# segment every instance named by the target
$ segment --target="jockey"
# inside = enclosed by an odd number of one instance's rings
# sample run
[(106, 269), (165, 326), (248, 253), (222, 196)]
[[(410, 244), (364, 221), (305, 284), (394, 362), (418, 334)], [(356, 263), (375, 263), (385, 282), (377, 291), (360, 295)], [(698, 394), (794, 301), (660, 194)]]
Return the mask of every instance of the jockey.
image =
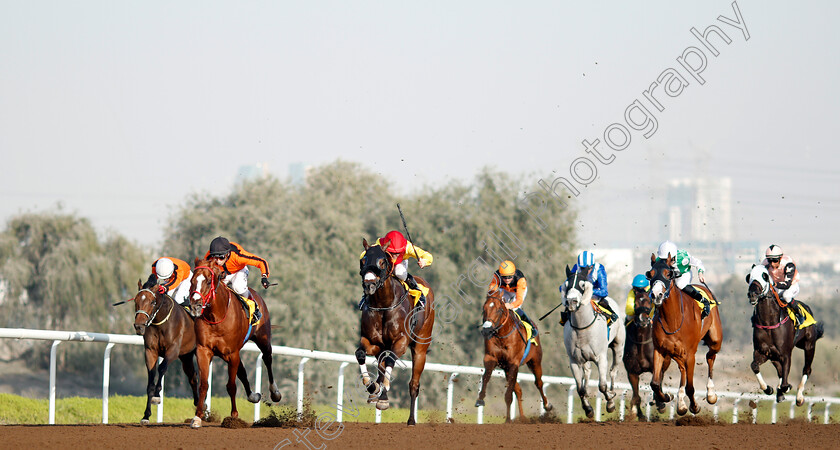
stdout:
[[(389, 242), (388, 248), (383, 249), (390, 255), (393, 266), (393, 275), (397, 277), (400, 281), (404, 281), (413, 294), (419, 293), (419, 301), (417, 307), (424, 308), (426, 299), (425, 296), (419, 288), (416, 281), (412, 275), (408, 273), (408, 263), (407, 258), (412, 257), (418, 259), (418, 264), (421, 269), (431, 265), (433, 261), (432, 254), (411, 243), (405, 238), (401, 232), (394, 230), (389, 232), (383, 237), (378, 239), (376, 245), (380, 245), (386, 242)], [(359, 310), (365, 309), (367, 298), (365, 293), (359, 303)], [(364, 257), (363, 252), (360, 259)]]
[(637, 289), (643, 289), (645, 293), (650, 291), (650, 282), (644, 274), (638, 274), (633, 279), (631, 288), (628, 293), (625, 310), (626, 316), (625, 325), (633, 321), (635, 313), (635, 302)]
[(248, 266), (257, 267), (261, 272), (261, 283), (264, 289), (269, 288), (269, 268), (266, 260), (246, 251), (238, 244), (230, 242), (226, 238), (219, 236), (212, 240), (209, 250), (204, 257), (220, 266), (225, 270), (225, 276), (223, 280), (233, 291), (245, 299), (249, 299), (254, 302), (255, 307), (252, 325), (261, 319), (261, 313), (256, 301), (251, 296), (248, 286), (248, 277), (249, 271)]
[(765, 258), (761, 263), (767, 268), (779, 296), (786, 304), (786, 308), (792, 311), (799, 323), (803, 323), (807, 319), (798, 308), (792, 307), (795, 296), (800, 292), (799, 279), (799, 274), (794, 260), (790, 256), (784, 255), (782, 248), (776, 245), (770, 245), (765, 254)]
[(532, 327), (534, 337), (539, 333), (536, 325), (524, 311), (522, 306), (527, 295), (527, 281), (522, 271), (516, 268), (513, 262), (508, 260), (501, 263), (498, 270), (494, 272), (488, 291), (493, 293), (497, 290), (501, 290), (502, 298), (505, 303), (505, 307), (514, 311), (525, 321)]
[(678, 250), (677, 245), (670, 241), (665, 241), (658, 247), (657, 258), (664, 260), (670, 255), (672, 259), (672, 268), (680, 274), (676, 280), (677, 287), (696, 300), (702, 302), (704, 306), (702, 317), (708, 316), (710, 309), (709, 301), (691, 284), (692, 278), (691, 267), (697, 268), (698, 278), (701, 283), (705, 283), (704, 275), (705, 269), (701, 260), (692, 256), (685, 250)]
[(170, 257), (161, 257), (152, 264), (152, 272), (143, 287), (150, 288), (156, 285), (159, 293), (168, 295), (178, 303), (184, 306), (189, 306), (189, 302), (188, 297), (192, 272), (189, 264), (179, 259)]
[[(618, 316), (615, 311), (611, 308), (607, 299), (608, 295), (608, 286), (607, 275), (604, 266), (600, 263), (595, 263), (593, 253), (588, 251), (583, 251), (578, 257), (577, 263), (571, 268), (571, 273), (576, 273), (580, 268), (591, 267), (589, 274), (588, 279), (593, 285), (593, 292), (592, 299), (596, 301), (599, 305), (609, 311), (609, 317), (614, 322), (618, 320)], [(561, 314), (560, 324), (564, 325), (571, 315), (567, 308)], [(562, 285), (560, 289), (562, 293)]]

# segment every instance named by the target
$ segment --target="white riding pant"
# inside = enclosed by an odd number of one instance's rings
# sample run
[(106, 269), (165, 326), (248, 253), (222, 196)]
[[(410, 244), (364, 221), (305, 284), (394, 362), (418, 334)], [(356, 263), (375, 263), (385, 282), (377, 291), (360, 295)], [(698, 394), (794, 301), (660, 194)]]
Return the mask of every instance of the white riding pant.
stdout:
[(800, 292), (799, 284), (797, 283), (791, 286), (790, 288), (786, 289), (778, 289), (777, 292), (783, 299), (786, 303), (790, 303)]
[(223, 282), (229, 285), (233, 291), (242, 296), (250, 298), (248, 287), (248, 279), (249, 269), (246, 265), (246, 267), (235, 273), (229, 275), (224, 278)]
[(408, 263), (407, 259), (395, 265), (394, 268), (393, 273), (399, 280), (404, 281), (407, 279), (408, 271), (407, 272)]
[(192, 275), (192, 272), (190, 272), (189, 276), (176, 287), (168, 291), (168, 295), (174, 300), (178, 303), (184, 304), (189, 302), (188, 298), (189, 294)]
[(692, 282), (692, 273), (693, 272), (689, 271), (684, 274), (678, 278), (676, 280), (676, 284), (678, 288), (682, 290), (683, 289)]

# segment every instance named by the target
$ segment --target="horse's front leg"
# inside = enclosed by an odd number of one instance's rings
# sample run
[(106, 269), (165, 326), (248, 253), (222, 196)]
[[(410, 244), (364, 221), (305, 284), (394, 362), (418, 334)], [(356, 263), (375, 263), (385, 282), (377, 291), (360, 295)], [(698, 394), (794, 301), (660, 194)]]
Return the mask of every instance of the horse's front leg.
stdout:
[(575, 361), (571, 361), (570, 364), (571, 371), (576, 382), (577, 390), (579, 396), (581, 400), (581, 404), (588, 419), (594, 417), (594, 412), (587, 398), (587, 388), (586, 386), (588, 378), (584, 376), (584, 369), (582, 365)]
[(147, 400), (143, 418), (141, 420), (141, 424), (145, 425), (149, 424), (149, 418), (151, 414), (151, 401), (154, 394), (156, 368), (158, 360), (157, 352), (152, 350), (153, 349), (145, 348), (145, 360), (148, 376), (146, 391), (147, 395)]
[(664, 411), (665, 404), (671, 400), (671, 395), (662, 392), (662, 383), (665, 371), (665, 361), (671, 359), (663, 354), (658, 350), (654, 350), (653, 365), (653, 371), (650, 385), (655, 399), (657, 408), (660, 413)]
[(540, 394), (543, 407), (546, 412), (553, 410), (553, 405), (548, 400), (544, 391), (544, 384), (542, 378), (541, 355), (539, 357), (535, 357), (526, 363), (531, 370), (535, 378), (535, 384)]
[(196, 406), (196, 413), (191, 422), (191, 428), (201, 428), (202, 420), (205, 414), (206, 397), (209, 386), (209, 368), (213, 355), (213, 351), (206, 347), (198, 346), (196, 349), (196, 355), (198, 364), (199, 378), (199, 391), (198, 402)]
[(195, 351), (193, 350), (192, 352), (179, 356), (180, 362), (181, 360), (183, 370), (189, 381), (194, 400), (194, 405), (198, 405), (198, 376), (194, 361)]
[(599, 373), (599, 390), (604, 396), (607, 402), (607, 411), (612, 413), (615, 409), (615, 404), (614, 399), (617, 394), (613, 391), (608, 389), (607, 378), (610, 371), (608, 359), (606, 352), (602, 352), (597, 359), (597, 365)]
[[(507, 423), (511, 422), (511, 407), (514, 391), (517, 384), (518, 366), (512, 364), (506, 368), (506, 389), (505, 393), (506, 413), (506, 421)], [(521, 394), (521, 388), (520, 390), (520, 396)]]
[(780, 357), (778, 364), (776, 365), (780, 381), (779, 387), (777, 391), (777, 402), (782, 402), (785, 398), (784, 394), (788, 392), (791, 388), (788, 378), (791, 364), (791, 355), (790, 351), (782, 351)]
[(420, 379), (425, 366), (427, 352), (431, 342), (423, 344), (418, 343), (411, 348), (412, 358), (412, 376), (409, 383), (410, 403), (410, 414), (407, 423), (410, 426), (415, 425), (415, 410), (420, 388)]
[(693, 381), (695, 366), (695, 359), (696, 350), (688, 353), (686, 360), (685, 375), (686, 380), (685, 383), (685, 392), (689, 399), (689, 409), (693, 415), (699, 413), (700, 406), (696, 403), (694, 395), (695, 393), (695, 389)]
[(261, 352), (261, 356), (267, 372), (269, 387), (271, 401), (275, 403), (280, 402), (282, 398), (282, 395), (275, 383), (272, 365), (272, 350), (270, 342), (270, 325), (267, 321), (263, 326), (267, 330), (265, 334), (261, 334), (259, 339), (254, 340)]
[[(247, 370), (245, 369), (244, 365), (241, 361), (241, 356), (239, 365), (237, 369), (237, 377), (242, 383), (245, 391), (246, 397), (250, 403), (258, 403), (261, 399), (261, 394), (258, 392), (252, 392), (252, 390), (248, 378)], [(260, 386), (255, 386), (258, 391)]]
[(628, 372), (628, 379), (630, 383), (632, 391), (632, 395), (630, 403), (630, 409), (632, 414), (636, 415), (638, 419), (640, 419), (645, 416), (641, 412), (641, 398), (639, 394), (639, 374)]
[(488, 384), (491, 378), (492, 372), (497, 365), (497, 360), (491, 355), (485, 353), (484, 360), (484, 367), (485, 369), (483, 375), (478, 398), (475, 404), (476, 407), (481, 407), (485, 406), (485, 398)]
[(151, 399), (151, 403), (157, 405), (161, 403), (161, 393), (163, 380), (168, 368), (170, 362), (178, 357), (179, 348), (173, 348), (175, 347), (169, 349), (163, 356), (163, 360), (158, 367), (158, 379), (154, 391), (154, 395)]
[(762, 391), (767, 395), (773, 395), (774, 391), (773, 387), (768, 385), (765, 381), (760, 371), (760, 366), (767, 361), (767, 356), (762, 352), (758, 349), (755, 349), (753, 355), (753, 360), (750, 367), (754, 373)]
[(522, 403), (523, 403), (522, 390), (520, 385), (517, 380), (515, 382), (514, 389), (514, 393), (516, 396), (519, 413), (519, 418), (524, 418), (523, 406)]
[[(231, 400), (231, 410), (230, 417), (234, 418), (238, 418), (238, 412), (235, 399), (237, 389), (236, 384), (237, 373), (241, 364), (240, 357), (238, 351), (236, 351), (229, 355), (226, 361), (228, 366), (228, 381), (226, 384), (226, 388)], [(246, 384), (247, 382), (247, 376), (246, 378)]]
[(380, 347), (376, 345), (371, 344), (367, 338), (363, 337), (360, 340), (360, 344), (355, 353), (360, 370), (360, 375), (362, 383), (366, 388), (369, 394), (368, 403), (372, 403), (376, 402), (380, 394), (380, 387), (372, 379), (367, 369), (366, 362), (366, 355), (378, 355), (380, 352)]
[(803, 374), (797, 390), (796, 402), (797, 406), (802, 406), (804, 403), (804, 391), (806, 382), (811, 373), (811, 366), (814, 359), (817, 335), (815, 327), (810, 327), (814, 337), (808, 336), (809, 340), (803, 347), (804, 353), (804, 364), (802, 374)]

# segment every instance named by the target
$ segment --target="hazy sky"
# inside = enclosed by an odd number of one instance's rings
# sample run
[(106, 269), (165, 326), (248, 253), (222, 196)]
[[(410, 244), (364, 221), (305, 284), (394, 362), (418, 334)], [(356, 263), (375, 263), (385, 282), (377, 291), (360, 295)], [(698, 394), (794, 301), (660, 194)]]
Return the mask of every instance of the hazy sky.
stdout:
[[(0, 219), (58, 204), (148, 246), (159, 245), (165, 221), (189, 193), (221, 194), (230, 189), (240, 166), (263, 162), (278, 176), (286, 177), (289, 163), (322, 164), (339, 158), (356, 161), (387, 177), (400, 192), (453, 179), (469, 180), (486, 164), (534, 179), (568, 175), (571, 162), (586, 155), (581, 140), (601, 139), (610, 123), (627, 123), (624, 112), (637, 99), (657, 118), (657, 130), (648, 137), (632, 129), (630, 146), (619, 152), (600, 144), (604, 156), (616, 156), (609, 165), (597, 164), (598, 176), (580, 195), (582, 240), (598, 244), (659, 240), (658, 214), (664, 203), (661, 186), (672, 177), (732, 177), (735, 237), (766, 242), (840, 243), (837, 134), (840, 69), (840, 36), (834, 23), (840, 12), (837, 1), (803, 2), (737, 1), (749, 38), (717, 17), (737, 18), (730, 1), (458, 2), (401, 2), (21, 1), (0, 0), (0, 147), (4, 171), (0, 181)], [(657, 94), (664, 111), (655, 110), (642, 94), (668, 68), (677, 69), (688, 83), (677, 97)], [(701, 86), (676, 60), (689, 47), (701, 48), (707, 59)], [(715, 57), (689, 31), (715, 24), (732, 40), (727, 46), (717, 35), (709, 38), (720, 54)]]

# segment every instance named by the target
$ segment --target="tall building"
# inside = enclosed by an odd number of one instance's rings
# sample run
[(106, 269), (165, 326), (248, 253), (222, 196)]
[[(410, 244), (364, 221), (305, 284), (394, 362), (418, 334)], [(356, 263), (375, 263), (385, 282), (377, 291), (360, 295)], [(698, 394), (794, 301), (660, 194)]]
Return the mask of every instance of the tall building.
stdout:
[(253, 164), (240, 166), (237, 172), (236, 182), (239, 183), (249, 180), (254, 180), (263, 178), (267, 178), (269, 174), (268, 165), (267, 163), (260, 162)]
[(666, 209), (663, 222), (667, 225), (669, 239), (675, 242), (701, 242), (705, 243), (726, 242), (733, 240), (732, 225), (732, 182), (730, 178), (684, 178), (671, 180), (668, 187), (666, 197)]

